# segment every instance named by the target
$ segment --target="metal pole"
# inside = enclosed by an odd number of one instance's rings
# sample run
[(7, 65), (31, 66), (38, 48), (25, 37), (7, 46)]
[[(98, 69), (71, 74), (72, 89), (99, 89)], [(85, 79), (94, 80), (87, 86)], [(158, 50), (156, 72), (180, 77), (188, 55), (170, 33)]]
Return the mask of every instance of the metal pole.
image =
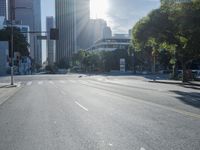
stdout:
[(13, 9), (13, 4), (12, 0), (11, 1), (11, 6), (12, 4), (10, 12), (11, 18), (11, 85), (14, 85), (14, 57), (13, 59), (14, 55), (14, 43), (13, 45), (14, 40), (14, 36), (13, 33), (14, 35), (13, 31), (14, 33), (13, 29), (14, 31), (13, 26), (13, 11), (14, 7)]

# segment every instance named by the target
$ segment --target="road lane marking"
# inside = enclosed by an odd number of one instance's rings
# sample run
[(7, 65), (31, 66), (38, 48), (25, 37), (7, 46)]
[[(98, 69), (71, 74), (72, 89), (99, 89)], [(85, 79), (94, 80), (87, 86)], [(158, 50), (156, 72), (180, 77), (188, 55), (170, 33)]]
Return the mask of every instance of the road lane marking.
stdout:
[(145, 148), (141, 147), (140, 150), (145, 150)]
[(21, 86), (21, 82), (18, 82), (17, 85), (17, 87), (20, 87)]
[(32, 85), (32, 81), (30, 81), (27, 83), (27, 87), (28, 86)]
[(76, 83), (76, 81), (72, 80), (67, 80), (72, 83)]
[(86, 81), (80, 80), (79, 82), (82, 84), (88, 84), (88, 82)]
[(43, 84), (43, 81), (39, 81), (38, 84), (41, 85)]
[(54, 82), (53, 81), (49, 81), (50, 84), (54, 84)]
[(87, 108), (83, 106), (79, 103), (76, 101), (74, 102), (80, 107), (86, 111), (88, 111), (88, 109)]
[(63, 95), (65, 95), (67, 94), (63, 91), (61, 91), (62, 96)]
[(106, 89), (102, 87), (98, 87), (90, 85), (87, 85), (87, 86), (95, 88), (101, 90), (111, 93), (113, 95), (115, 95), (128, 98), (137, 102), (153, 106), (154, 107), (160, 108), (166, 110), (177, 113), (181, 114), (185, 116), (189, 116), (197, 119), (200, 119), (200, 115), (195, 113), (190, 112), (183, 110), (175, 108), (174, 108), (160, 104), (159, 104), (145, 100), (141, 99), (134, 98), (130, 96), (123, 93), (119, 93), (115, 91), (108, 89)]
[(111, 147), (114, 145), (110, 143), (108, 145)]
[(66, 82), (62, 80), (58, 81), (63, 84)]

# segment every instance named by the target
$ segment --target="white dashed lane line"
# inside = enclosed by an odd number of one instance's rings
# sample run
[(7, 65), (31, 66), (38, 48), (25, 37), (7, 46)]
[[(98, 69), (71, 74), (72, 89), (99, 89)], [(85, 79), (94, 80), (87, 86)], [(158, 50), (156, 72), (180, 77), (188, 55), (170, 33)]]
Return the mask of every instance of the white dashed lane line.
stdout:
[(87, 108), (83, 106), (79, 103), (76, 101), (74, 102), (81, 108), (86, 111), (88, 111), (88, 109)]

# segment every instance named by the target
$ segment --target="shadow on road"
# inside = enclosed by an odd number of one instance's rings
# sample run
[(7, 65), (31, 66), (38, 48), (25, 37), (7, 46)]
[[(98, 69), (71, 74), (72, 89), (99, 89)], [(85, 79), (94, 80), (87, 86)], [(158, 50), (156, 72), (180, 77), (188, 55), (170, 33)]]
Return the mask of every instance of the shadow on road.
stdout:
[(169, 91), (178, 95), (179, 96), (175, 97), (184, 103), (188, 105), (190, 105), (197, 108), (200, 108), (200, 93), (196, 92), (189, 93), (180, 91)]
[(0, 86), (0, 89), (5, 88), (13, 88), (18, 86), (16, 85), (2, 85), (4, 86)]
[(200, 90), (200, 83), (196, 84), (198, 83), (192, 83), (190, 82), (184, 83), (176, 81), (178, 82), (171, 82), (170, 80), (166, 81), (159, 80), (156, 80), (152, 81), (148, 81), (152, 83), (168, 84), (171, 85), (169, 84), (174, 85), (178, 85), (182, 87), (187, 88), (198, 90)]

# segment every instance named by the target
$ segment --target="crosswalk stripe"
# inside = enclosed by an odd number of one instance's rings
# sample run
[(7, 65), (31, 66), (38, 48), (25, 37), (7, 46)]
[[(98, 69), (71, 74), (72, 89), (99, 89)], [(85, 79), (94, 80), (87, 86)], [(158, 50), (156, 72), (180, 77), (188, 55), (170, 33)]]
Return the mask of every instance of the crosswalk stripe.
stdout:
[(32, 81), (30, 81), (27, 83), (27, 87), (28, 86), (32, 85)]
[(72, 80), (67, 80), (72, 83), (76, 83), (76, 81)]
[(66, 81), (60, 80), (59, 82), (64, 84), (65, 82)]
[(49, 81), (50, 84), (54, 84), (54, 82), (53, 81)]
[(17, 87), (20, 87), (21, 86), (21, 82), (18, 82), (17, 85)]
[(38, 84), (41, 85), (43, 84), (43, 81), (39, 81)]

